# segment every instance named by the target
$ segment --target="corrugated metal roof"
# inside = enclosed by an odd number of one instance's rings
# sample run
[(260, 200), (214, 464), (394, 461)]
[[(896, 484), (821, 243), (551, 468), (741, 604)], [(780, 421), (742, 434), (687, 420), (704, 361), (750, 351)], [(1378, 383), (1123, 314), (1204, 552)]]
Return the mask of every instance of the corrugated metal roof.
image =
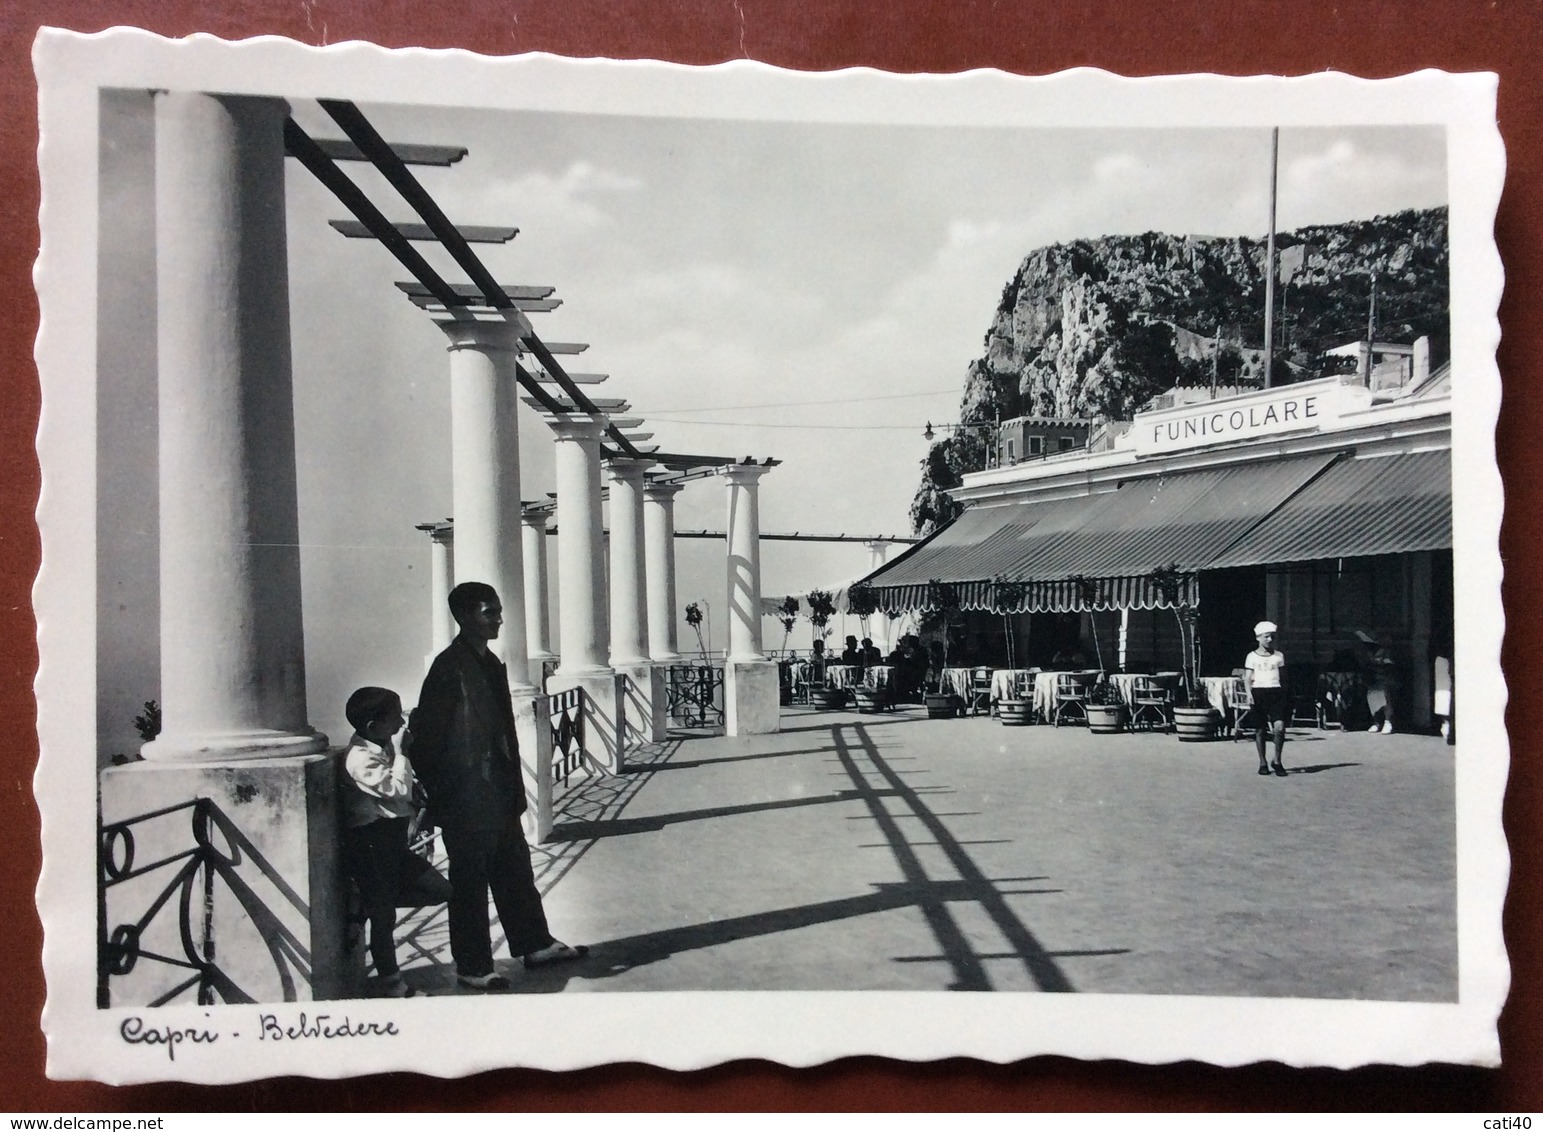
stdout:
[(1216, 556), (1226, 550), (1338, 457), (1321, 454), (1151, 477), (1126, 482), (1115, 492), (1091, 500), (1056, 524), (1040, 523), (1022, 543), (1023, 555), (1003, 572), (1021, 579), (1050, 580), (1082, 575), (1090, 577), (1140, 576), (1170, 565), (1187, 572), (1206, 568)]
[(1181, 571), (1201, 570), (1337, 458), (1322, 454), (1238, 466), (1146, 477), (1128, 481), (1114, 491), (1045, 503), (1026, 503), (970, 509), (949, 527), (869, 577), (874, 586), (924, 585), (929, 579), (957, 582), (985, 581), (999, 575), (1026, 582), (1054, 581), (1078, 577), (1137, 577), (1176, 563)]
[(1347, 459), (1337, 464), (1278, 509), (1269, 519), (1214, 559), (1210, 568), (1254, 565), (1442, 549), (1452, 546), (1450, 451), (1444, 450)]

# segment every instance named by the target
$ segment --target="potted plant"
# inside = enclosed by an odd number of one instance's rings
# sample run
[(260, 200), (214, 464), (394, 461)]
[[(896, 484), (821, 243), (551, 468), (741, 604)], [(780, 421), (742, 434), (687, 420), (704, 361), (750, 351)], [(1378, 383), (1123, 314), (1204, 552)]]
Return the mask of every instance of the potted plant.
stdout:
[(848, 612), (858, 617), (860, 622), (861, 632), (864, 637), (871, 637), (869, 619), (878, 612), (879, 602), (877, 592), (873, 586), (863, 581), (850, 586), (847, 598)]
[(1104, 666), (1097, 626), (1096, 606), (1100, 596), (1100, 583), (1098, 579), (1081, 575), (1072, 577), (1071, 581), (1075, 587), (1081, 604), (1088, 611), (1090, 629), (1093, 640), (1098, 667), (1102, 671)]
[(1115, 683), (1104, 676), (1090, 690), (1084, 705), (1089, 731), (1096, 734), (1113, 734), (1123, 730), (1127, 716), (1127, 708)]
[[(941, 627), (942, 665), (947, 668), (951, 629), (962, 617), (960, 595), (953, 584), (932, 578), (927, 584), (926, 606)], [(962, 698), (943, 687), (941, 671), (929, 685), (924, 697), (929, 718), (950, 718), (961, 714), (964, 707)]]
[[(991, 590), (993, 608), (1002, 616), (1009, 670), (1016, 669), (1012, 628), (1012, 616), (1021, 612), (1029, 589), (1024, 583), (999, 576), (993, 580)], [(1030, 719), (1030, 701), (1019, 698), (1016, 680), (1009, 681), (1007, 694), (996, 702), (995, 709), (1004, 725), (1026, 725)]]
[[(823, 643), (829, 634), (829, 623), (836, 611), (832, 595), (829, 591), (815, 589), (807, 595), (808, 615), (813, 631), (814, 637)], [(811, 703), (816, 707), (830, 709), (844, 707), (848, 694), (845, 689), (836, 689), (825, 686), (822, 679), (811, 688)], [(816, 674), (817, 678), (823, 674)]]
[(800, 608), (798, 599), (788, 594), (777, 608), (776, 615), (784, 630), (784, 637), (781, 650), (785, 656), (787, 652), (787, 644), (799, 614)]
[(704, 664), (710, 663), (702, 633), (703, 615), (700, 605), (696, 602), (692, 602), (685, 607), (684, 614), (685, 621), (695, 632)]
[(1185, 592), (1194, 576), (1183, 573), (1175, 563), (1154, 571), (1151, 577), (1165, 604), (1172, 610), (1179, 632), (1181, 648), (1181, 670), (1178, 692), (1173, 711), (1175, 730), (1180, 740), (1186, 742), (1206, 741), (1215, 737), (1219, 715), (1206, 700), (1198, 680), (1198, 648), (1196, 636), (1199, 614), (1195, 606), (1187, 601)]

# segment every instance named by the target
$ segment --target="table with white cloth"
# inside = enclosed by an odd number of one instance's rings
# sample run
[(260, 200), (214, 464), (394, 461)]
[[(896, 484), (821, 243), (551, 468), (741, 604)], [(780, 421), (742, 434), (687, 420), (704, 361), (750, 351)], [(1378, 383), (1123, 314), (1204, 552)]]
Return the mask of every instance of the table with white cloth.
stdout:
[(828, 687), (835, 689), (847, 689), (857, 685), (861, 678), (861, 667), (854, 665), (847, 665), (831, 664), (826, 667), (826, 683)]
[(1169, 673), (1113, 673), (1108, 676), (1109, 682), (1117, 688), (1122, 701), (1133, 710), (1135, 706), (1133, 701), (1134, 685), (1137, 680), (1155, 680), (1171, 692), (1176, 688), (1177, 674)]
[(1225, 715), (1228, 707), (1228, 696), (1236, 678), (1232, 676), (1219, 676), (1215, 677), (1201, 677), (1199, 681), (1200, 686), (1208, 705)]
[(864, 685), (872, 690), (886, 689), (892, 686), (893, 680), (893, 666), (885, 665), (875, 665), (866, 669), (864, 677)]
[(941, 691), (946, 694), (952, 694), (960, 697), (968, 703), (972, 696), (972, 669), (962, 667), (944, 668), (941, 674)]
[(1057, 702), (1056, 698), (1059, 678), (1067, 675), (1079, 677), (1085, 690), (1091, 690), (1098, 680), (1101, 674), (1098, 670), (1065, 670), (1061, 671), (1041, 671), (1035, 677), (1033, 698), (1035, 712), (1041, 721), (1051, 720), (1054, 716)]

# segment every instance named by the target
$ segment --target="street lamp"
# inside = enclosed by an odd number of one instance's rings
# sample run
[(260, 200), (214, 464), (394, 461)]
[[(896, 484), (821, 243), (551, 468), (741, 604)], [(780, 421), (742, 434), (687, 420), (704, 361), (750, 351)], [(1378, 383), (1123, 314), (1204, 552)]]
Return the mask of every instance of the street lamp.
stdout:
[[(993, 466), (1001, 466), (1000, 412), (998, 408), (996, 422), (950, 423), (942, 423), (935, 427), (939, 429), (948, 429), (956, 432), (983, 429), (990, 429), (996, 432), (995, 459)], [(928, 420), (923, 435), (924, 439), (932, 441), (936, 434), (934, 425)]]

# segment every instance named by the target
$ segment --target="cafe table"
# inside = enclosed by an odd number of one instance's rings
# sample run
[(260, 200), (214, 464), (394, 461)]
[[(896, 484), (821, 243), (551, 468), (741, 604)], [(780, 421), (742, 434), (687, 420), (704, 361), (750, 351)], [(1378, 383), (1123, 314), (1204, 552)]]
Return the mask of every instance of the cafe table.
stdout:
[(1228, 709), (1228, 696), (1236, 678), (1232, 676), (1200, 677), (1199, 683), (1206, 700), (1210, 706), (1225, 716)]
[(850, 665), (831, 664), (826, 667), (826, 683), (828, 687), (835, 689), (847, 689), (856, 685), (862, 676), (860, 666)]
[(1137, 680), (1150, 680), (1154, 679), (1172, 693), (1176, 689), (1177, 673), (1113, 673), (1108, 676), (1109, 682), (1117, 688), (1122, 701), (1129, 707), (1134, 708), (1134, 685)]
[(941, 692), (956, 695), (968, 703), (972, 696), (972, 669), (963, 667), (950, 667), (942, 670), (941, 677)]

